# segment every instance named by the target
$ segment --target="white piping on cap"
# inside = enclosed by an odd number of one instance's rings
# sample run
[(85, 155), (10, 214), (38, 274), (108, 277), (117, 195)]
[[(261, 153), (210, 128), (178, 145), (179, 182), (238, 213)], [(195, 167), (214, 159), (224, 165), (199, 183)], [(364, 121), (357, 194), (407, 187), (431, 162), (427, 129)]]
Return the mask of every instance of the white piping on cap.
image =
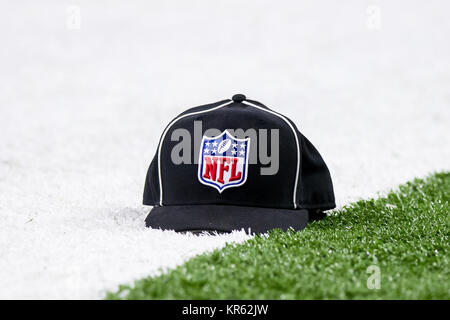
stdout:
[(159, 206), (163, 206), (162, 202), (163, 200), (163, 189), (162, 185), (161, 166), (161, 148), (166, 134), (173, 124), (179, 120), (189, 116), (208, 112), (213, 111), (225, 106), (234, 102), (232, 100), (225, 103), (210, 109), (194, 112), (186, 114), (172, 120), (166, 128), (163, 133), (160, 140), (158, 147), (158, 171), (159, 181), (160, 193), (160, 197)]
[(259, 106), (247, 101), (244, 101), (243, 103), (274, 115), (277, 116), (282, 119), (288, 124), (292, 131), (294, 135), (296, 143), (297, 151), (297, 166), (295, 182), (293, 194), (293, 199), (294, 209), (298, 208), (297, 207), (296, 200), (296, 196), (298, 180), (299, 175), (300, 163), (300, 152), (299, 143), (296, 131), (295, 129), (287, 118), (282, 115), (277, 113), (273, 111)]

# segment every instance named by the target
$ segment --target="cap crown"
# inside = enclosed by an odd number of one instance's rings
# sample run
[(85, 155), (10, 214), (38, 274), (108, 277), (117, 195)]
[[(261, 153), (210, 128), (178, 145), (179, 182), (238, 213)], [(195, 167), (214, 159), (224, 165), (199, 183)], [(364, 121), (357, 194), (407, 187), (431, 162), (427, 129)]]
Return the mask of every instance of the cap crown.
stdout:
[[(231, 205), (299, 209), (328, 209), (336, 207), (331, 178), (327, 167), (317, 150), (298, 130), (292, 121), (253, 100), (238, 101), (224, 100), (218, 102), (189, 109), (171, 121), (162, 134), (155, 157), (151, 163), (146, 178), (143, 204), (148, 205), (164, 205), (226, 204)], [(230, 186), (217, 182), (218, 177), (208, 177), (202, 180), (202, 175), (207, 174), (205, 166), (214, 164), (213, 156), (208, 156), (210, 149), (205, 155), (205, 138), (207, 142), (224, 141), (217, 145), (223, 149), (216, 150), (217, 169), (220, 175), (220, 156), (231, 156), (230, 159), (221, 158), (225, 164), (222, 173), (226, 170), (229, 177), (234, 169), (235, 184)], [(275, 146), (272, 151), (272, 139), (279, 139), (278, 148), (279, 164), (275, 174), (261, 174), (270, 166), (259, 155), (262, 150), (269, 155), (277, 151)], [(170, 155), (179, 149), (180, 143), (189, 144), (192, 151), (188, 163), (175, 164)], [(248, 151), (248, 160), (243, 153), (235, 162), (230, 151)], [(175, 130), (183, 128), (182, 132), (189, 133), (190, 139), (178, 141), (180, 131)], [(237, 143), (239, 139), (247, 139), (249, 151)], [(216, 128), (217, 135), (213, 136), (204, 134)], [(183, 159), (189, 159), (187, 155), (183, 154)], [(238, 164), (233, 168), (233, 161)], [(223, 154), (217, 153), (226, 149)]]

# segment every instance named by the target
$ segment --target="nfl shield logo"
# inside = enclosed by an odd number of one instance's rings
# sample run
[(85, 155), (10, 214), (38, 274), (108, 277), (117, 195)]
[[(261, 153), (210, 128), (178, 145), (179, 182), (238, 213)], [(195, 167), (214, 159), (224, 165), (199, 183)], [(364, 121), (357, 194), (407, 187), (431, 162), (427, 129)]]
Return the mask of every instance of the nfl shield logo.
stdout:
[(246, 182), (248, 170), (248, 162), (250, 143), (250, 138), (242, 139), (235, 138), (226, 130), (216, 137), (211, 137), (203, 136), (199, 153), (199, 161), (198, 178), (201, 183), (216, 188), (220, 193), (227, 188), (240, 186)]

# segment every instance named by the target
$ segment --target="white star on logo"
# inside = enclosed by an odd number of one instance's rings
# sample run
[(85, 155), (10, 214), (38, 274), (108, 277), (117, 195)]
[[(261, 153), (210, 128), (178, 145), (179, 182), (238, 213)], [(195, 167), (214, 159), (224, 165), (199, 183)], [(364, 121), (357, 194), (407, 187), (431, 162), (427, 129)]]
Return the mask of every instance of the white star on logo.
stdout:
[(245, 144), (243, 143), (241, 143), (240, 146), (241, 149), (244, 149), (245, 148)]
[(206, 146), (209, 147), (210, 146), (210, 142), (205, 143)]
[(214, 148), (215, 147), (217, 147), (217, 142), (215, 140), (213, 143)]
[(205, 153), (208, 153), (209, 151), (208, 147), (207, 149), (206, 147), (204, 150)]
[(218, 149), (213, 149), (212, 152), (213, 153), (215, 154), (217, 150)]
[(241, 150), (242, 151), (239, 151), (240, 156), (241, 155), (244, 155), (245, 153), (245, 152)]
[(237, 154), (237, 151), (236, 150), (232, 150), (232, 154), (235, 155)]
[(232, 143), (233, 148), (237, 148), (237, 144), (235, 142), (233, 145)]

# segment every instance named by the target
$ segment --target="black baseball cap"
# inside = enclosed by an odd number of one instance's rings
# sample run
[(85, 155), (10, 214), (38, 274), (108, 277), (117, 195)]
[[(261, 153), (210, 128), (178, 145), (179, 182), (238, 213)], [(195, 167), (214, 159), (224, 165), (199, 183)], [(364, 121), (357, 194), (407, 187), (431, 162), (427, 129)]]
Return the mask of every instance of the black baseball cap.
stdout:
[(237, 94), (232, 98), (192, 108), (180, 114), (168, 124), (161, 136), (156, 154), (148, 169), (142, 203), (153, 207), (145, 221), (147, 227), (179, 231), (207, 231), (228, 232), (242, 229), (250, 233), (264, 233), (274, 228), (302, 230), (313, 215), (335, 207), (335, 201), (331, 177), (328, 168), (317, 150), (299, 131), (291, 120), (256, 101), (247, 99), (243, 94)]

